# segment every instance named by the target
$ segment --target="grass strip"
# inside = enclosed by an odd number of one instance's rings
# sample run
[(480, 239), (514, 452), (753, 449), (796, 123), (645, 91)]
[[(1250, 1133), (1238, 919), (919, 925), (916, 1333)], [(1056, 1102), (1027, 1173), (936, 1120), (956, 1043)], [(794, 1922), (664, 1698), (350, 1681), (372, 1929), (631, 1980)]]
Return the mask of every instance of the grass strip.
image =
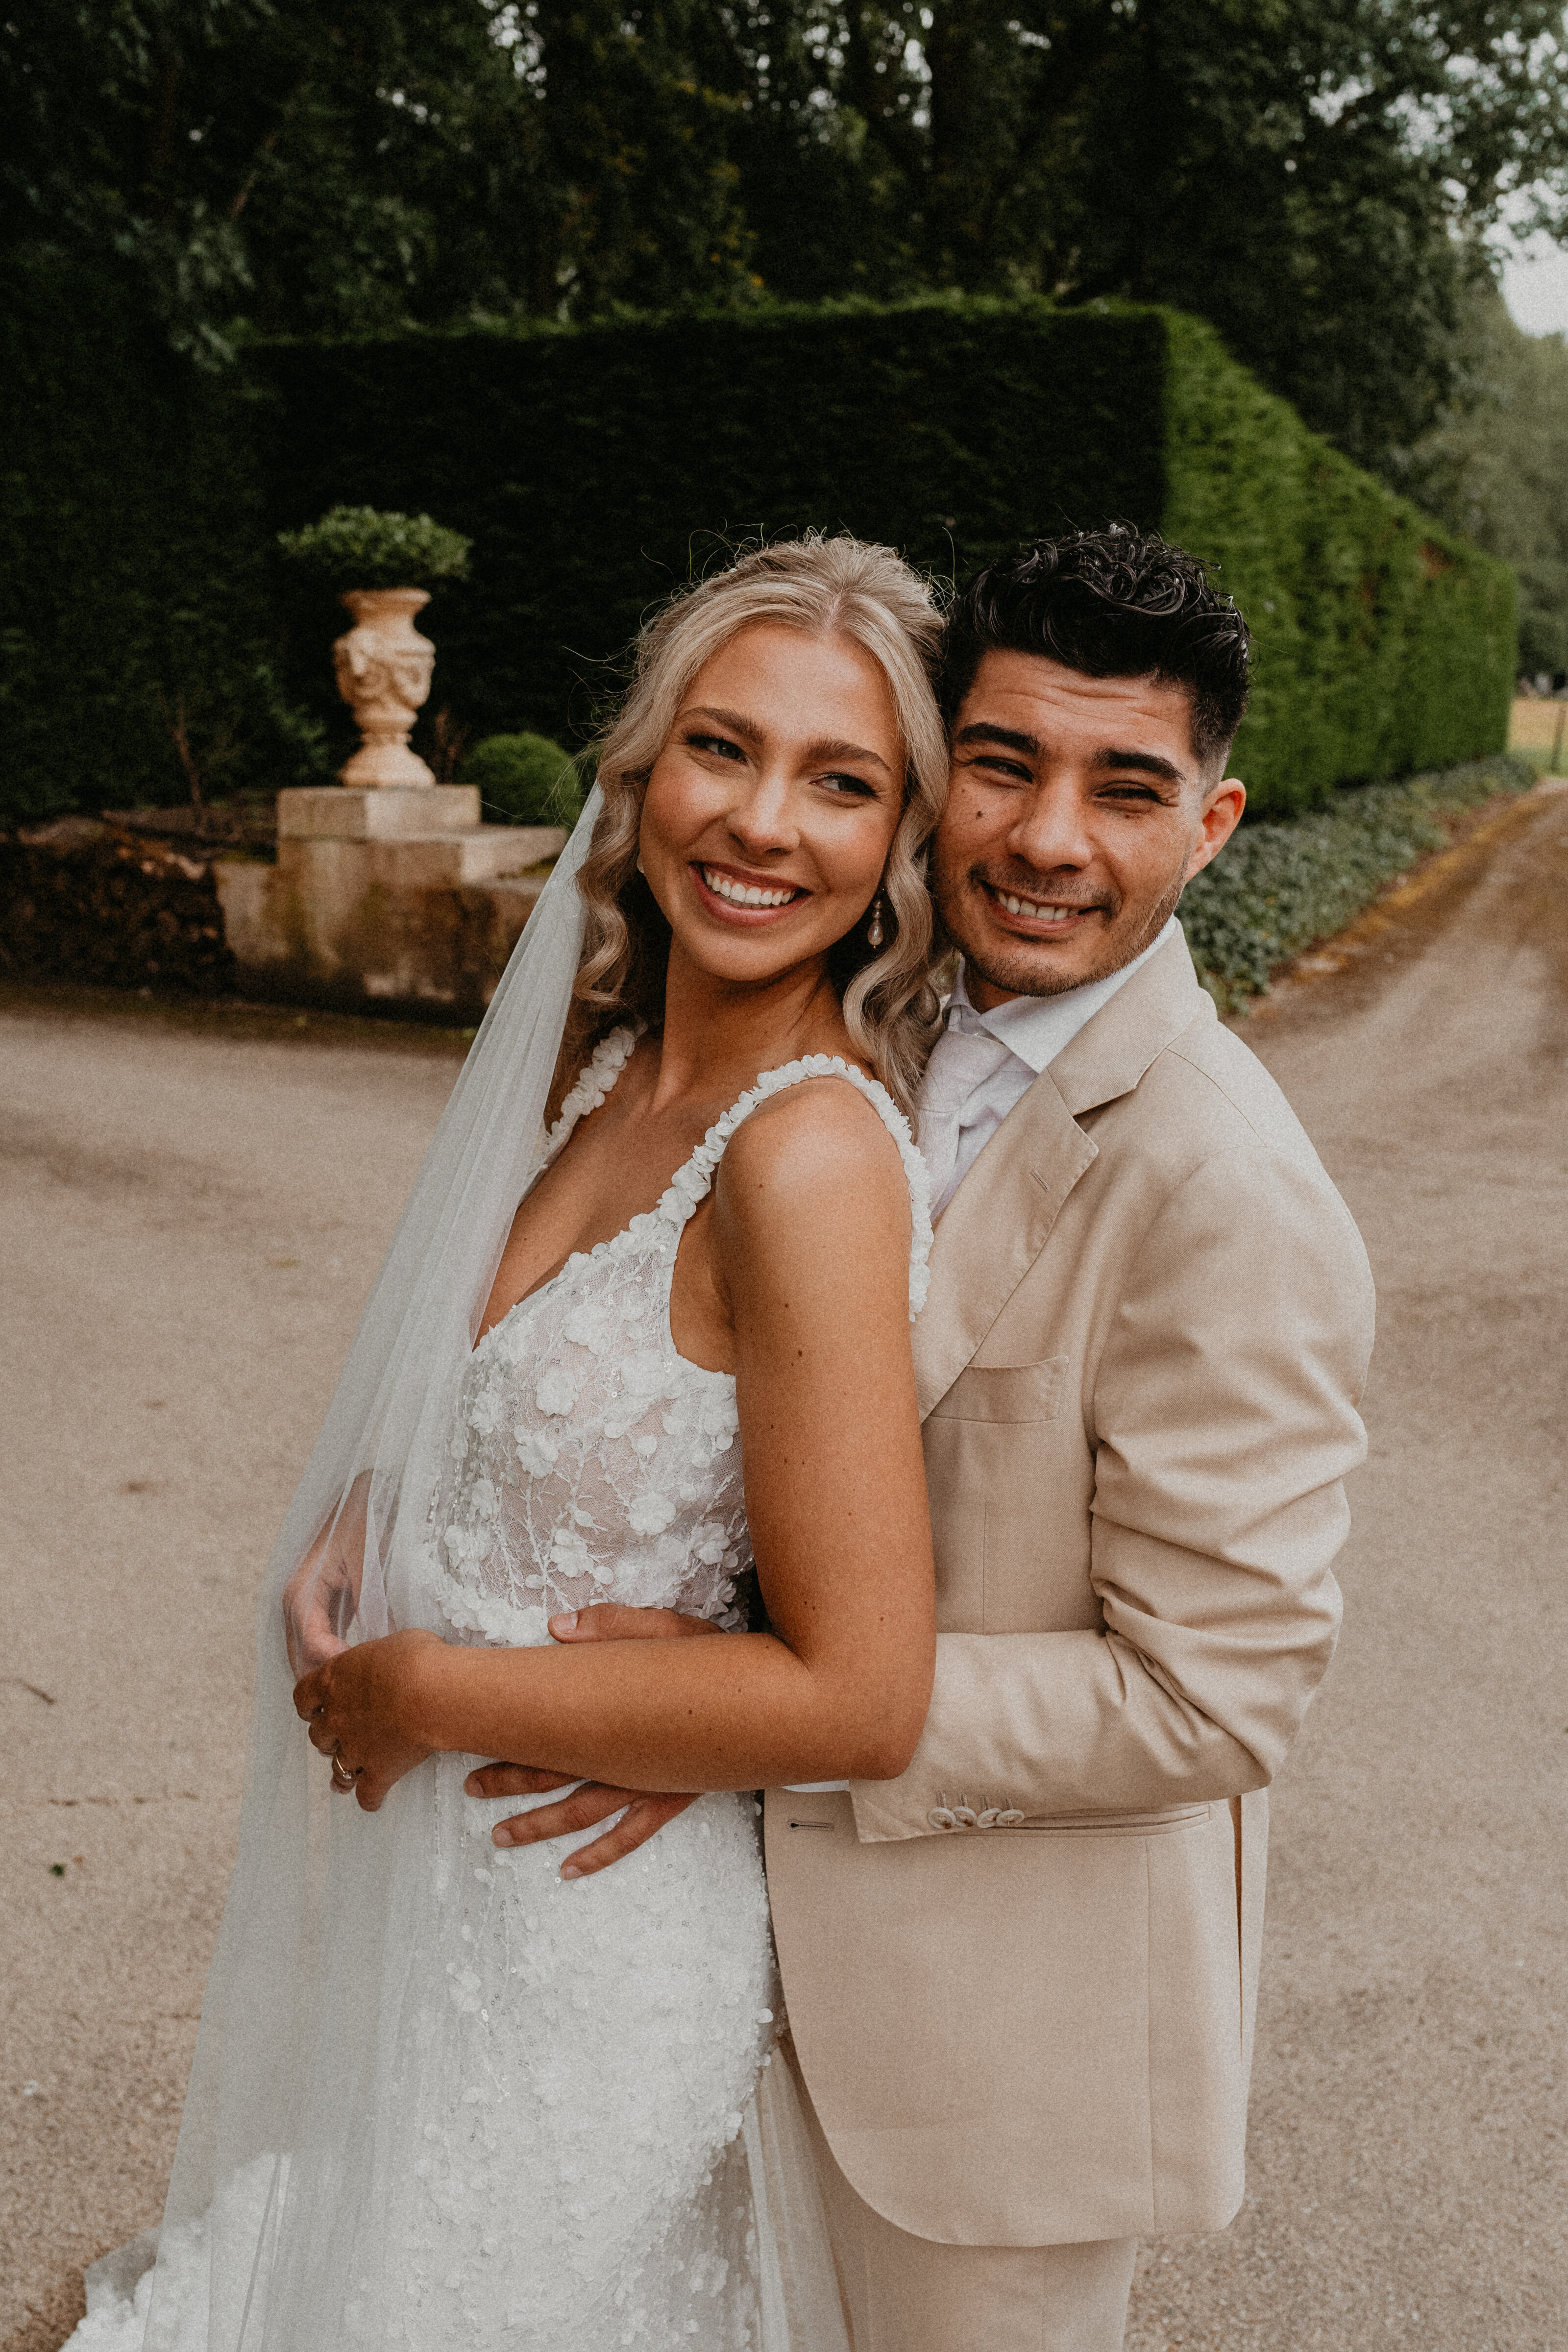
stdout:
[(1292, 820), (1244, 826), (1185, 890), (1178, 911), (1200, 978), (1223, 1013), (1242, 1010), (1249, 998), (1267, 992), (1271, 972), (1290, 957), (1341, 930), (1378, 897), (1381, 890), (1425, 855), (1449, 845), (1450, 833), (1445, 821), (1500, 796), (1529, 791), (1536, 781), (1537, 766), (1520, 753), (1503, 753), (1439, 772), (1342, 791), (1330, 809)]

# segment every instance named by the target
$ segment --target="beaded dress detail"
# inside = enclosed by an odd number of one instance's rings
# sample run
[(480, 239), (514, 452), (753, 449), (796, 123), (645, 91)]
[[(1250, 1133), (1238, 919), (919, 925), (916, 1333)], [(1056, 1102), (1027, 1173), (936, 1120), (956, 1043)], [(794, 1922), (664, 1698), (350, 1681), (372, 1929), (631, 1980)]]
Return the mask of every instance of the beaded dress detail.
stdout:
[[(707, 1794), (626, 1861), (575, 1883), (558, 1874), (574, 1838), (500, 1852), (489, 1830), (531, 1801), (476, 1801), (462, 1792), (474, 1757), (437, 1756), (400, 1782), (364, 1837), (391, 1839), (390, 1910), (383, 1915), (373, 2132), (351, 2149), (301, 2140), (285, 2158), (266, 2155), (235, 2169), (209, 2215), (165, 2231), (149, 2327), (152, 2281), (95, 2296), (70, 2352), (206, 2352), (216, 2337), (268, 2352), (847, 2352), (824, 2233), (782, 2247), (779, 2212), (816, 2197), (811, 2158), (785, 2069), (769, 2063), (779, 2002), (755, 1805), (750, 1794)], [(833, 1076), (857, 1087), (881, 1116), (904, 1158), (912, 1203), (910, 1316), (923, 1302), (931, 1234), (926, 1174), (904, 1121), (883, 1089), (841, 1060), (815, 1055), (763, 1075), (708, 1134), (653, 1210), (566, 1265), (487, 1332), (462, 1367), (407, 1613), (454, 1643), (513, 1647), (545, 1643), (549, 1614), (597, 1601), (662, 1606), (737, 1625), (736, 1580), (751, 1567), (734, 1380), (680, 1358), (669, 1328), (670, 1293), (679, 1240), (736, 1129), (764, 1099), (805, 1080)], [(615, 1084), (637, 1042), (628, 1028), (604, 1040), (568, 1097), (540, 1162), (546, 1167)], [(217, 2243), (256, 2247), (256, 2289), (218, 2273)], [(217, 2321), (237, 2293), (245, 2314)]]

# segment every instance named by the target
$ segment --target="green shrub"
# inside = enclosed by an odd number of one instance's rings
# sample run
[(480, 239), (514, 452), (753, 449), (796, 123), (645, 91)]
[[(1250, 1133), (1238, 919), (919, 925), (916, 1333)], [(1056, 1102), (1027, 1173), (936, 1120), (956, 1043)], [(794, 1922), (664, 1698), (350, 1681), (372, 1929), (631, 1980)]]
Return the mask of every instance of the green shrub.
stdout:
[(1244, 826), (1184, 892), (1179, 915), (1198, 971), (1223, 1009), (1233, 1009), (1267, 989), (1270, 971), (1289, 956), (1341, 929), (1373, 902), (1384, 886), (1426, 853), (1445, 846), (1449, 837), (1439, 815), (1479, 805), (1499, 794), (1528, 790), (1535, 779), (1531, 762), (1510, 752), (1436, 773), (1341, 793), (1329, 810), (1287, 822)]
[(427, 513), (412, 516), (363, 507), (334, 506), (315, 525), (277, 534), (277, 542), (284, 557), (336, 592), (400, 587), (430, 589), (442, 581), (466, 577), (472, 541), (435, 522)]
[(484, 814), (490, 819), (516, 824), (574, 826), (581, 812), (584, 796), (578, 771), (570, 755), (552, 740), (534, 732), (493, 735), (479, 742), (460, 764), (458, 782), (479, 787)]

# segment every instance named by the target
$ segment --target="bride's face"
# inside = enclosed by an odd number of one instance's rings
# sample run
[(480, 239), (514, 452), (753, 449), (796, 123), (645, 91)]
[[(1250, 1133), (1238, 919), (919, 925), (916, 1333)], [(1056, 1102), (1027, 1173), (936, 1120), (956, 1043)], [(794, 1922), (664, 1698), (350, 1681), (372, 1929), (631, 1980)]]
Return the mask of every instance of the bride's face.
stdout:
[(826, 952), (861, 920), (879, 886), (902, 809), (905, 754), (891, 692), (879, 663), (855, 642), (842, 635), (810, 636), (779, 624), (759, 623), (743, 627), (694, 677), (651, 774), (643, 807), (639, 845), (646, 877), (680, 946), (700, 968), (735, 982), (759, 982)]

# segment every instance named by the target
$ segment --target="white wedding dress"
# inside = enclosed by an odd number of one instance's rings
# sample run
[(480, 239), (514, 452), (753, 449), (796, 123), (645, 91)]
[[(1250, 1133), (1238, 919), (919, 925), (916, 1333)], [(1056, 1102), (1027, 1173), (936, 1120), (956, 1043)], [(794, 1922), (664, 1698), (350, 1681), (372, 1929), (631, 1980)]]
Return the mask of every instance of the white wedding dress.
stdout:
[[(475, 1801), (462, 1791), (473, 1758), (451, 1755), (420, 1767), (359, 1834), (399, 1840), (381, 2011), (368, 2138), (342, 2147), (320, 2123), (306, 2147), (237, 2168), (206, 2218), (165, 2228), (156, 2269), (135, 2282), (106, 2264), (70, 2352), (207, 2352), (215, 2340), (276, 2352), (601, 2352), (629, 2345), (652, 2352), (844, 2352), (842, 2329), (804, 2131), (785, 2068), (770, 2061), (780, 2010), (753, 1797), (707, 1794), (627, 1860), (575, 1883), (559, 1877), (571, 1841), (498, 1851), (489, 1834), (521, 1801)], [(678, 1244), (732, 1132), (758, 1103), (790, 1085), (831, 1075), (854, 1085), (879, 1112), (905, 1158), (914, 1202), (911, 1312), (926, 1286), (925, 1175), (903, 1120), (882, 1088), (842, 1063), (818, 1055), (764, 1075), (707, 1136), (656, 1207), (527, 1297), (479, 1342), (462, 1372), (418, 1570), (424, 1622), (455, 1642), (512, 1647), (544, 1643), (550, 1613), (599, 1601), (672, 1608), (733, 1626), (737, 1580), (751, 1567), (733, 1379), (679, 1357), (668, 1308)], [(636, 1042), (624, 1029), (604, 1041), (567, 1100), (543, 1165), (614, 1085)], [(244, 2280), (219, 2278), (209, 2251), (223, 2200), (219, 2242), (254, 2248)]]

